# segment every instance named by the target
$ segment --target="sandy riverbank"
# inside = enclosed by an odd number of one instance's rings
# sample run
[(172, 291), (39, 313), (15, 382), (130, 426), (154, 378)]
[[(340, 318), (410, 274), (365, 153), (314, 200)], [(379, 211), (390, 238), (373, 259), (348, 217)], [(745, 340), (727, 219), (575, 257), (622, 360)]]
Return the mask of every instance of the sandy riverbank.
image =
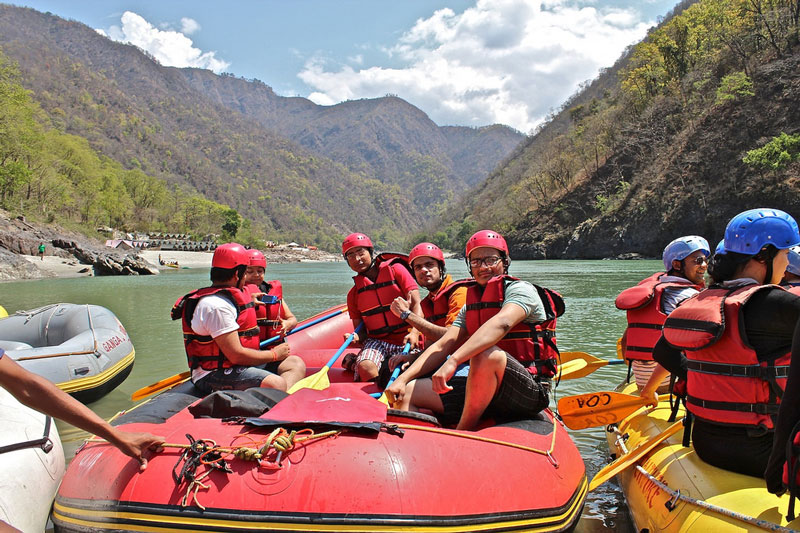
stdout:
[(91, 265), (82, 264), (73, 258), (65, 258), (45, 255), (43, 259), (38, 256), (24, 255), (18, 255), (30, 262), (49, 277), (66, 278), (92, 276), (93, 270)]
[(179, 267), (198, 268), (211, 268), (212, 252), (169, 251), (152, 250), (139, 251), (139, 255), (152, 264), (157, 266), (161, 270), (171, 270), (171, 268), (159, 264), (159, 256), (166, 262), (177, 262)]

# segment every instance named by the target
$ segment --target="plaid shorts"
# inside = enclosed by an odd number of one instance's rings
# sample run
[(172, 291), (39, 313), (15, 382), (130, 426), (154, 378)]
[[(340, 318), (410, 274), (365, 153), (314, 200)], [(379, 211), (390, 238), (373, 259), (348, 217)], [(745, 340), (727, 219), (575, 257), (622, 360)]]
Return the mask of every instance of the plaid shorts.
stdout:
[[(484, 417), (490, 417), (501, 420), (523, 419), (533, 417), (549, 405), (549, 383), (536, 380), (521, 363), (512, 356), (506, 353), (506, 367), (501, 385), (484, 413)], [(456, 375), (448, 382), (453, 390), (441, 395), (440, 398), (444, 407), (444, 411), (440, 417), (443, 424), (448, 425), (456, 424), (459, 420), (464, 406), (467, 378)]]
[(362, 361), (370, 361), (374, 363), (379, 370), (379, 378), (377, 382), (385, 384), (388, 380), (388, 361), (393, 356), (402, 353), (404, 345), (396, 345), (379, 339), (369, 338), (364, 341), (362, 349), (357, 355), (355, 360), (354, 381), (361, 381), (358, 371), (358, 364)]

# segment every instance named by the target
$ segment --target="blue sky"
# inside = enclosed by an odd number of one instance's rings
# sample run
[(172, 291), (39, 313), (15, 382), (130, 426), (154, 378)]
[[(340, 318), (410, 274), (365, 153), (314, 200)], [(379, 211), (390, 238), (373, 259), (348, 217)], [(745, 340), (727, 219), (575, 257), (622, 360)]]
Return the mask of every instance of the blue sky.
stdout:
[(601, 68), (611, 66), (627, 46), (643, 38), (647, 29), (674, 6), (677, 0), (255, 0), (226, 2), (203, 0), (138, 1), (134, 0), (22, 0), (11, 2), (85, 23), (112, 39), (130, 42), (148, 51), (164, 65), (200, 67), (263, 81), (282, 96), (304, 96), (323, 106), (350, 99), (371, 98), (393, 93), (422, 109), (439, 125), (482, 126), (499, 122), (528, 133)]

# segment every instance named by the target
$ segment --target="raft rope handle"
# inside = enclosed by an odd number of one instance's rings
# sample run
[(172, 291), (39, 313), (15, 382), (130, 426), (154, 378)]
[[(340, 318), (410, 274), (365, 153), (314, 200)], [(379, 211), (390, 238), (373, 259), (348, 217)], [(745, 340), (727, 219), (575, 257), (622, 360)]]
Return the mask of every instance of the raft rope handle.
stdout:
[[(659, 480), (638, 464), (634, 467), (650, 481), (674, 498), (667, 503), (672, 505), (672, 507), (666, 507), (671, 511), (676, 507), (678, 499), (710, 511), (754, 525), (761, 528), (773, 531), (789, 533), (796, 532), (796, 530), (775, 524), (771, 522), (746, 515), (707, 502), (703, 500), (699, 500), (683, 494), (678, 490), (671, 489), (668, 485)], [(623, 453), (628, 453), (628, 448), (623, 441), (617, 440), (618, 444)], [(621, 437), (621, 433), (618, 428), (614, 428), (614, 432)]]
[(553, 422), (553, 428), (550, 448), (547, 450), (542, 450), (510, 442), (489, 438), (467, 433), (446, 429), (400, 423), (392, 425), (403, 429), (423, 431), (479, 441), (498, 445), (505, 446), (546, 456), (553, 467), (557, 468), (561, 467), (559, 463), (552, 454), (554, 450), (556, 441), (556, 431), (558, 424), (555, 415), (551, 413), (551, 418)]

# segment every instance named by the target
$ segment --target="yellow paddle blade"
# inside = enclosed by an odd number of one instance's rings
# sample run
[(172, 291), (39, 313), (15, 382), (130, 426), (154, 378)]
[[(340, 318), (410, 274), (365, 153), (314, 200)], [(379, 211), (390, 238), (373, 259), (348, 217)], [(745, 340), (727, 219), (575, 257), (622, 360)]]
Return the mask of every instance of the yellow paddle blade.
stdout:
[(163, 379), (150, 385), (137, 390), (132, 394), (131, 399), (133, 401), (137, 401), (144, 398), (166, 389), (173, 385), (186, 381), (191, 375), (190, 371), (186, 371)]
[(647, 404), (647, 400), (641, 397), (608, 391), (592, 393), (563, 397), (558, 401), (558, 412), (567, 427), (575, 430), (603, 426), (618, 422), (640, 408)]
[(614, 461), (603, 468), (594, 476), (589, 485), (589, 491), (593, 490), (629, 467), (635, 464), (662, 442), (682, 429), (682, 420), (678, 420), (663, 432), (649, 439), (642, 442), (633, 449), (619, 457)]
[(319, 371), (296, 382), (288, 391), (290, 395), (298, 390), (307, 388), (315, 390), (326, 390), (330, 385), (328, 374), (330, 367), (326, 365)]
[(562, 364), (572, 361), (578, 360), (583, 361), (587, 363), (599, 362), (603, 362), (604, 360), (597, 357), (591, 355), (585, 352), (578, 351), (560, 352), (560, 360)]
[(607, 360), (596, 357), (584, 352), (561, 352), (560, 356), (559, 375), (556, 379), (565, 380), (576, 379), (590, 374), (600, 368), (610, 364), (619, 364), (624, 361), (618, 360)]
[(385, 392), (381, 394), (381, 395), (378, 399), (378, 401), (384, 404), (388, 407), (392, 407)]

